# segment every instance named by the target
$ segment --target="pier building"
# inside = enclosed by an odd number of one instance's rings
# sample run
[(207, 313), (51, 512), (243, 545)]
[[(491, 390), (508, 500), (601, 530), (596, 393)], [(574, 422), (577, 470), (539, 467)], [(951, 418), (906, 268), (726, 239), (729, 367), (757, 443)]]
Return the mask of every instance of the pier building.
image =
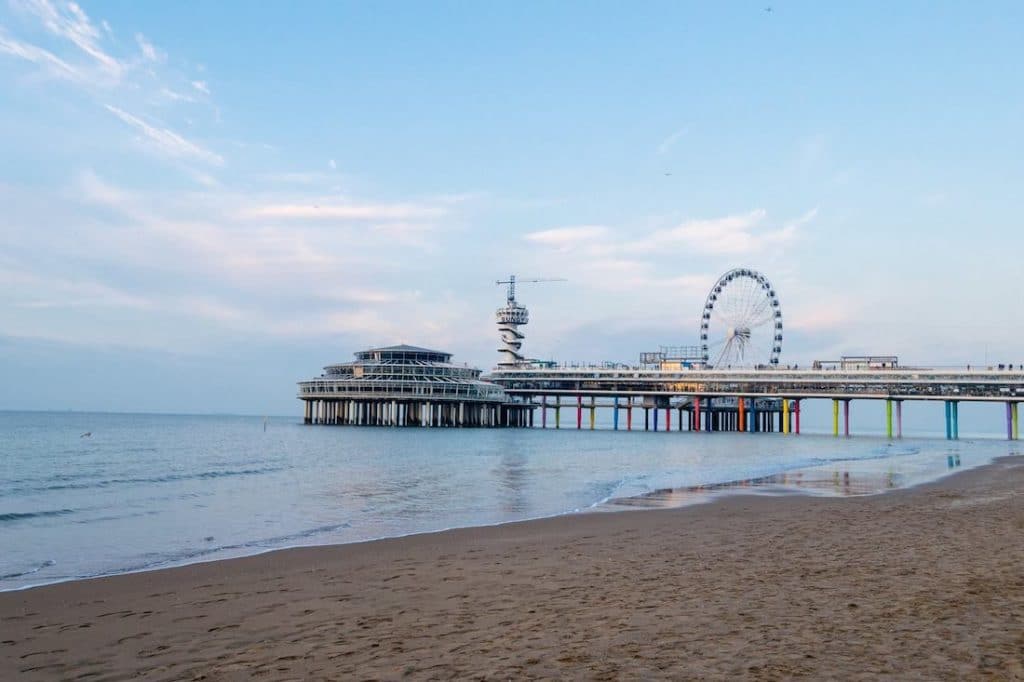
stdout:
[(532, 410), (529, 405), (512, 401), (501, 387), (480, 378), (481, 370), (451, 363), (451, 353), (408, 345), (399, 345), (358, 351), (354, 362), (327, 365), (319, 378), (298, 382), (298, 398), (305, 403), (304, 423), (311, 424), (400, 426), (422, 426), (487, 427), (532, 425)]

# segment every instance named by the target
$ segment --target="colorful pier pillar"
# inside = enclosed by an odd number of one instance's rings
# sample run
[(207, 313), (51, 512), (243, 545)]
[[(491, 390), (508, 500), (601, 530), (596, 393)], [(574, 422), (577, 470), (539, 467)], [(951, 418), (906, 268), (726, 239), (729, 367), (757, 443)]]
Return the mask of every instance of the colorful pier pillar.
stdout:
[(893, 401), (890, 399), (886, 399), (886, 432), (888, 440), (893, 438)]
[(658, 432), (658, 410), (656, 406), (653, 410), (653, 431)]
[(838, 438), (839, 432), (839, 399), (833, 399), (833, 435)]
[(614, 400), (613, 427), (613, 430), (618, 430), (619, 418), (619, 397), (615, 395)]
[(596, 398), (592, 396), (590, 401), (589, 412), (590, 410), (589, 418), (589, 422), (590, 430), (594, 430), (595, 426)]
[(542, 396), (541, 428), (543, 429), (546, 428), (547, 408), (547, 400), (546, 396)]
[(799, 436), (801, 430), (800, 418), (801, 412), (801, 403), (800, 399), (795, 399), (793, 402), (793, 410), (795, 426), (794, 433)]
[(897, 438), (903, 438), (902, 429), (902, 400), (896, 400), (896, 411), (897, 433)]
[(695, 396), (692, 400), (693, 402), (693, 417), (694, 431), (699, 432), (701, 431), (700, 416), (700, 398)]
[(742, 432), (746, 430), (745, 399), (742, 397), (738, 397), (737, 402), (737, 431)]
[(1006, 418), (1007, 440), (1013, 440), (1013, 418), (1012, 409), (1013, 403), (1008, 401), (1006, 404)]
[(556, 395), (556, 400), (554, 409), (555, 419), (555, 428), (558, 429), (560, 428), (560, 405), (561, 397)]
[(631, 432), (632, 424), (632, 411), (633, 401), (632, 397), (629, 397), (627, 403), (627, 430)]
[(952, 414), (951, 401), (948, 400), (944, 401), (945, 411), (945, 424), (946, 440), (952, 440)]
[(665, 431), (671, 431), (671, 407), (667, 406), (665, 409)]
[(579, 431), (582, 427), (582, 396), (578, 394), (577, 399), (577, 428)]
[(958, 440), (958, 401), (953, 400), (955, 401), (951, 401), (952, 409), (952, 437), (954, 440)]
[(844, 399), (844, 434), (846, 437), (850, 437), (850, 399)]
[(787, 434), (790, 432), (789, 421), (790, 412), (788, 399), (782, 398), (782, 433)]
[(1012, 412), (1013, 436), (1014, 440), (1019, 440), (1019, 402), (1014, 402)]

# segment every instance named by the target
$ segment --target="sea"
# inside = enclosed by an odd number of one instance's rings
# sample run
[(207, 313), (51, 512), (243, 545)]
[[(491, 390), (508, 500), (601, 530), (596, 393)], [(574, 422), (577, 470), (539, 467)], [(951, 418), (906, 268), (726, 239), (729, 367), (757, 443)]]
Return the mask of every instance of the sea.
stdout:
[(935, 435), (891, 440), (881, 433), (836, 439), (830, 432), (800, 435), (614, 431), (603, 421), (597, 430), (547, 429), (450, 429), (305, 426), (297, 416), (271, 417), (122, 414), (70, 412), (0, 412), (0, 590), (20, 589), (50, 583), (255, 554), (287, 547), (355, 542), (460, 527), (489, 525), (573, 513), (693, 504), (733, 493), (840, 495), (871, 494), (928, 481), (1020, 450), (996, 432), (948, 441)]

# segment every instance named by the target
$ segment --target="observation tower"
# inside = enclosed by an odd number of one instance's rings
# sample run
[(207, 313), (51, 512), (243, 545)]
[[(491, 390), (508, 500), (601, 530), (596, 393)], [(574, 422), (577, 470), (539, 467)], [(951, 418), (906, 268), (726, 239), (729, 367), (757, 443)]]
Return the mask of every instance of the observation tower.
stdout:
[[(503, 369), (509, 369), (522, 364), (527, 361), (520, 351), (526, 335), (518, 329), (529, 322), (529, 315), (526, 307), (518, 303), (515, 298), (516, 275), (509, 275), (509, 280), (500, 280), (495, 283), (508, 285), (506, 305), (496, 310), (496, 316), (498, 328), (501, 339), (501, 345), (498, 350), (499, 358), (496, 368)], [(518, 281), (522, 283), (531, 283), (567, 281), (563, 278), (532, 278)]]

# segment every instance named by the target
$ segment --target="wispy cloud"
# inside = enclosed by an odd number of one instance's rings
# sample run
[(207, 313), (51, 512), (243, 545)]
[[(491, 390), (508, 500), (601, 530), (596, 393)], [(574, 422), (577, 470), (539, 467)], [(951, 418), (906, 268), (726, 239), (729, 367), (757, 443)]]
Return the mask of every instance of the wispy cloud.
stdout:
[(397, 203), (399, 204), (322, 203), (310, 203), (308, 204), (273, 204), (259, 206), (244, 210), (243, 215), (249, 218), (267, 218), (289, 220), (339, 220), (346, 221), (369, 220), (405, 220), (441, 217), (445, 211), (441, 207), (424, 205)]
[(201, 161), (213, 165), (220, 166), (224, 165), (223, 157), (188, 140), (170, 129), (153, 126), (140, 118), (112, 105), (107, 104), (105, 108), (125, 123), (133, 127), (141, 133), (149, 146), (159, 153), (172, 158)]
[(209, 95), (211, 94), (210, 90), (206, 81), (200, 80), (193, 80), (191, 83), (192, 87), (199, 92), (203, 93), (205, 95)]
[(16, 40), (5, 34), (2, 26), (0, 26), (0, 52), (19, 58), (32, 63), (43, 69), (48, 75), (74, 81), (80, 81), (85, 78), (84, 74), (76, 67), (61, 59), (49, 51), (32, 44)]
[(76, 2), (51, 2), (47, 0), (22, 0), (13, 2), (15, 7), (38, 18), (47, 31), (55, 36), (69, 41), (91, 59), (111, 80), (116, 81), (120, 79), (125, 69), (125, 65), (102, 48), (100, 42), (102, 36), (100, 30), (91, 21), (83, 9)]
[(564, 249), (595, 240), (603, 240), (610, 234), (610, 230), (605, 226), (595, 225), (582, 225), (556, 228), (528, 233), (524, 238), (528, 241), (550, 247)]
[(159, 50), (141, 33), (136, 33), (135, 38), (144, 59), (151, 62), (161, 63), (166, 61), (166, 54)]
[(677, 130), (662, 140), (657, 149), (657, 154), (662, 155), (667, 154), (677, 142), (688, 133), (688, 128), (684, 127)]

